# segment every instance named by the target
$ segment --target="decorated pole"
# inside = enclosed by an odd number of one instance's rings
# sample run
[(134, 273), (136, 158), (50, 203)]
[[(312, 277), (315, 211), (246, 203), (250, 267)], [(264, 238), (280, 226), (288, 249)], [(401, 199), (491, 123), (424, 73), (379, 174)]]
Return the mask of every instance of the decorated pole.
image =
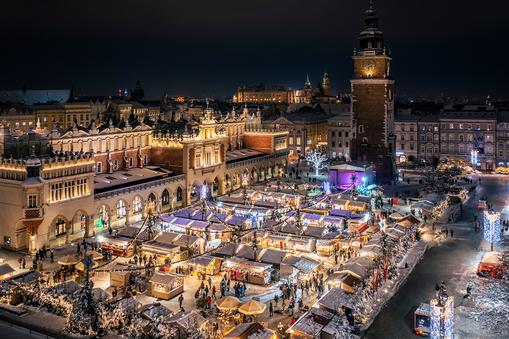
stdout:
[(494, 241), (500, 241), (501, 228), (500, 217), (501, 216), (500, 212), (496, 212), (484, 211), (484, 239), (491, 243), (491, 251), (495, 250), (494, 249)]

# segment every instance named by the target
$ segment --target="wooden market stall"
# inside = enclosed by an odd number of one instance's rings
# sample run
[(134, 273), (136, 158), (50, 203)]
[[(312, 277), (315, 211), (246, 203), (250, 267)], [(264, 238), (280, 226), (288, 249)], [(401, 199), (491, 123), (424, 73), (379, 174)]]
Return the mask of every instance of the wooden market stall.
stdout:
[(110, 285), (111, 287), (122, 288), (126, 287), (128, 284), (131, 272), (129, 270), (129, 266), (121, 264), (116, 264), (110, 268)]
[(273, 269), (271, 265), (248, 260), (241, 258), (233, 257), (224, 261), (224, 269), (227, 273), (230, 280), (243, 281), (254, 284), (261, 285), (268, 285), (271, 281), (271, 277)]
[(1, 263), (0, 266), (0, 281), (3, 280), (7, 279), (13, 276), (15, 272), (15, 270), (10, 264), (6, 263)]
[(142, 255), (144, 255), (156, 258), (156, 265), (162, 265), (166, 263), (166, 261), (173, 263), (181, 260), (181, 247), (173, 244), (155, 240), (143, 243), (141, 246)]
[(129, 238), (119, 236), (111, 235), (107, 235), (102, 237), (100, 241), (102, 252), (107, 251), (111, 253), (116, 256), (120, 256), (129, 257), (133, 255), (135, 250), (135, 243)]
[(166, 300), (169, 300), (180, 294), (184, 292), (184, 281), (183, 277), (176, 275), (168, 273), (156, 273), (150, 278), (151, 288), (151, 295), (154, 297)]
[(189, 265), (192, 266), (194, 272), (206, 275), (216, 275), (220, 273), (223, 260), (220, 258), (207, 255), (202, 256), (198, 257), (189, 260)]

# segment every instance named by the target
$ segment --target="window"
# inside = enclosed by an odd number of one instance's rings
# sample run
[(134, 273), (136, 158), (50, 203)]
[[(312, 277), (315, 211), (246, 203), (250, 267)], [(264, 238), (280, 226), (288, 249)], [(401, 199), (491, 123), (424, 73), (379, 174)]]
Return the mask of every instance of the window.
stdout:
[(400, 135), (400, 139), (401, 141), (405, 141), (405, 135)]
[(335, 131), (332, 131), (331, 134), (332, 137), (335, 137)]
[(133, 167), (133, 158), (129, 158), (129, 166), (130, 168)]
[(342, 137), (342, 132), (340, 131), (338, 131), (338, 137)]
[(345, 137), (348, 138), (349, 136), (349, 132), (346, 131), (345, 133)]
[(400, 149), (403, 150), (405, 149), (405, 144), (400, 144)]
[(168, 190), (165, 189), (162, 193), (161, 202), (162, 205), (164, 206), (169, 205), (170, 201), (170, 196)]
[(410, 143), (410, 150), (414, 150), (414, 144), (412, 143)]
[(66, 234), (66, 224), (62, 217), (57, 217), (56, 221), (55, 222), (55, 234), (57, 237), (62, 236)]
[(102, 162), (97, 162), (97, 167), (96, 165), (97, 173), (100, 174), (102, 173)]
[(201, 167), (201, 154), (197, 153), (195, 156), (195, 167)]
[[(349, 142), (345, 142), (345, 147), (349, 148), (347, 147), (349, 147)], [(367, 138), (366, 141), (367, 143)]]
[(337, 147), (336, 146), (335, 141), (331, 141), (333, 142), (331, 143), (333, 148)]
[(118, 170), (118, 160), (114, 160), (113, 166), (113, 170), (116, 171)]
[(133, 208), (134, 214), (138, 214), (142, 212), (142, 202), (140, 197), (138, 196), (137, 195), (134, 199), (133, 204)]
[(289, 139), (289, 145), (293, 145), (294, 141), (293, 143), (294, 140), (293, 137), (289, 137), (288, 141)]
[(36, 195), (29, 195), (28, 198), (28, 208), (36, 208), (37, 206), (37, 199)]
[(358, 130), (360, 134), (364, 133), (364, 129), (363, 125), (359, 125), (358, 128)]
[(296, 140), (296, 145), (300, 146), (301, 144), (301, 137), (297, 137)]
[(183, 192), (181, 187), (178, 187), (177, 190), (177, 201), (180, 202), (183, 200)]
[(126, 212), (126, 206), (124, 201), (122, 200), (120, 200), (117, 204), (117, 218), (121, 218), (125, 217), (127, 213)]

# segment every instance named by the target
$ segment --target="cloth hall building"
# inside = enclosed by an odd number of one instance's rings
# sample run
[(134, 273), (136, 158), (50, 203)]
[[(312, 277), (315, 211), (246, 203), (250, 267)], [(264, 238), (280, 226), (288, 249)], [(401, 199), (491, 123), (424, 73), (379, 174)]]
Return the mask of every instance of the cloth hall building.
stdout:
[(13, 158), (5, 146), (10, 137), (8, 128), (2, 127), (0, 135), (0, 187), (0, 207), (3, 211), (0, 215), (0, 240), (2, 247), (34, 251), (43, 246), (56, 246), (111, 227), (118, 227), (138, 221), (147, 213), (161, 213), (197, 202), (204, 187), (211, 196), (221, 195), (247, 184), (261, 181), (282, 175), (286, 165), (288, 132), (284, 130), (262, 127), (260, 113), (249, 113), (246, 108), (240, 113), (232, 112), (225, 115), (217, 114), (210, 108), (206, 108), (199, 122), (192, 124), (181, 124), (171, 131), (172, 125), (165, 131), (138, 121), (130, 122), (123, 120), (115, 125), (109, 121), (97, 127), (93, 122), (86, 128), (74, 125), (66, 129), (53, 128), (49, 130), (38, 125), (31, 133), (38, 136), (47, 143), (47, 154), (34, 154), (28, 158)]

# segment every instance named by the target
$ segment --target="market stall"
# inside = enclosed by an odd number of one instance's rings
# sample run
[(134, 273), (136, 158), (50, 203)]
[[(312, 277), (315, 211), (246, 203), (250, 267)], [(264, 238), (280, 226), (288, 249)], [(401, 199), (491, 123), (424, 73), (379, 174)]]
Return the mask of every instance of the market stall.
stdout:
[(189, 260), (189, 265), (193, 268), (193, 272), (199, 273), (205, 275), (216, 275), (220, 273), (221, 269), (221, 265), (223, 260), (217, 257), (205, 255), (198, 257)]
[(173, 263), (181, 260), (181, 247), (174, 244), (156, 240), (144, 242), (141, 246), (142, 255), (146, 255), (148, 257), (156, 257), (156, 265), (162, 265), (168, 262)]
[(344, 239), (341, 232), (329, 232), (324, 235), (319, 239), (317, 239), (316, 244), (316, 251), (318, 255), (327, 256), (333, 255), (342, 245), (342, 242)]
[(99, 241), (103, 252), (106, 251), (111, 252), (113, 255), (118, 256), (131, 257), (134, 253), (135, 245), (132, 239), (119, 236), (111, 235), (107, 235), (99, 237)]
[(184, 291), (184, 281), (183, 277), (168, 273), (156, 273), (150, 278), (151, 288), (151, 296), (162, 299), (167, 300), (171, 299)]
[(13, 276), (15, 272), (15, 270), (10, 264), (6, 263), (1, 263), (0, 266), (0, 281), (7, 279)]
[(110, 286), (118, 288), (123, 288), (127, 286), (129, 281), (130, 275), (129, 266), (124, 265), (120, 264), (117, 264), (109, 268), (110, 272)]
[(271, 275), (273, 270), (272, 265), (257, 262), (235, 257), (233, 257), (224, 261), (224, 269), (227, 273), (230, 280), (243, 281), (250, 283), (261, 285), (266, 285), (270, 284), (271, 280)]

